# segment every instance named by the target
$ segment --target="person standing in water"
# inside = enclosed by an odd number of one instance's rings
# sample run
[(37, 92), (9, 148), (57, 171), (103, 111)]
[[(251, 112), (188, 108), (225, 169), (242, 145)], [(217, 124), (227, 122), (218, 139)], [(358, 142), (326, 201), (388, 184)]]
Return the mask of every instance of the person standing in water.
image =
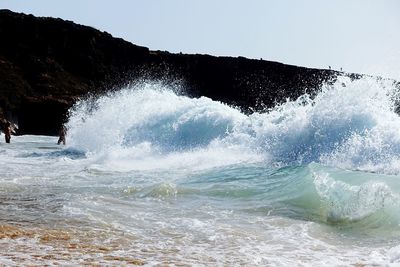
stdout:
[(11, 123), (8, 121), (6, 121), (3, 128), (3, 131), (5, 135), (5, 139), (6, 143), (10, 143), (11, 138), (11, 134), (13, 131), (12, 126), (11, 128)]
[(66, 134), (67, 130), (65, 126), (63, 124), (59, 130), (59, 138), (57, 143), (59, 146), (62, 142), (64, 144), (62, 145), (66, 145)]

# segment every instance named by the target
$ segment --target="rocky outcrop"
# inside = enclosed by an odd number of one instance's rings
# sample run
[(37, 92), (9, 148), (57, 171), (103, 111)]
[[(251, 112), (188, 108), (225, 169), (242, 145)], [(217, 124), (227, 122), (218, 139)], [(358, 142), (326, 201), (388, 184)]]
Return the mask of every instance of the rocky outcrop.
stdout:
[(0, 116), (19, 123), (19, 134), (56, 134), (58, 128), (67, 118), (67, 111), (79, 98), (89, 94), (97, 94), (116, 89), (133, 81), (144, 79), (162, 79), (167, 82), (180, 81), (184, 86), (186, 94), (194, 97), (205, 96), (237, 106), (246, 111), (270, 107), (288, 98), (297, 98), (307, 90), (311, 92), (317, 90), (323, 82), (334, 79), (338, 73), (334, 71), (314, 69), (287, 65), (270, 61), (228, 57), (217, 57), (206, 55), (173, 54), (161, 51), (151, 51), (147, 48), (138, 46), (95, 29), (59, 19), (36, 17), (5, 10), (0, 10), (0, 35), (2, 39), (0, 43)]

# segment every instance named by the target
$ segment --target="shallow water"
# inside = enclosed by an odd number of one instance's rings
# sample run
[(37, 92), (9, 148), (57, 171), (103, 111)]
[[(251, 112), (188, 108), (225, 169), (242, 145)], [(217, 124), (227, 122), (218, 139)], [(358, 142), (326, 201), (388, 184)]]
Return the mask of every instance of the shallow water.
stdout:
[(394, 95), (391, 87), (383, 82), (364, 79), (357, 82), (344, 80), (324, 90), (313, 100), (304, 97), (266, 112), (247, 116), (237, 110), (206, 98), (192, 99), (177, 94), (159, 84), (146, 84), (92, 101), (82, 101), (72, 110), (68, 126), (67, 146), (56, 146), (56, 137), (36, 136), (13, 137), (11, 144), (0, 143), (0, 262), (5, 265), (53, 264), (72, 265), (94, 264), (107, 265), (155, 265), (159, 264), (182, 265), (252, 266), (341, 265), (385, 265), (400, 262), (399, 168), (400, 120), (393, 110)]

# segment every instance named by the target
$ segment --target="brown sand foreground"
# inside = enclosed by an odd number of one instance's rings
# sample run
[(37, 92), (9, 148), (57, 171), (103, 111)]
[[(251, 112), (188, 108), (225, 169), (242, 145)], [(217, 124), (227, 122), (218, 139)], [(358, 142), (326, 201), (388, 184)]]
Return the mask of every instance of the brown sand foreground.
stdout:
[(133, 256), (120, 255), (125, 254), (124, 245), (127, 245), (127, 240), (115, 238), (110, 239), (106, 232), (89, 231), (91, 232), (73, 230), (69, 231), (64, 229), (37, 229), (8, 225), (0, 225), (0, 265), (46, 266), (51, 265), (72, 265), (95, 266), (137, 266), (144, 265), (146, 262)]

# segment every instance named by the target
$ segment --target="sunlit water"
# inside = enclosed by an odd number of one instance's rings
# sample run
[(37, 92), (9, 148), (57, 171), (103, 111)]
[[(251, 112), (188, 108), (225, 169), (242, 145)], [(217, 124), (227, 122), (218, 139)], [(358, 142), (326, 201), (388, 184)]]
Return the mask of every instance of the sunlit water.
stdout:
[(13, 137), (11, 144), (0, 143), (0, 265), (35, 265), (50, 264), (73, 265), (95, 264), (106, 265), (155, 265), (159, 264), (213, 266), (380, 265), (400, 263), (400, 176), (400, 117), (393, 111), (397, 97), (396, 90), (390, 81), (367, 79), (352, 81), (342, 77), (336, 84), (324, 87), (314, 100), (304, 96), (296, 101), (286, 103), (266, 112), (246, 115), (235, 109), (207, 98), (193, 99), (174, 93), (174, 89), (158, 84), (141, 84), (108, 96), (80, 102), (71, 111), (68, 126), (67, 146), (56, 146), (56, 137), (36, 136)]

